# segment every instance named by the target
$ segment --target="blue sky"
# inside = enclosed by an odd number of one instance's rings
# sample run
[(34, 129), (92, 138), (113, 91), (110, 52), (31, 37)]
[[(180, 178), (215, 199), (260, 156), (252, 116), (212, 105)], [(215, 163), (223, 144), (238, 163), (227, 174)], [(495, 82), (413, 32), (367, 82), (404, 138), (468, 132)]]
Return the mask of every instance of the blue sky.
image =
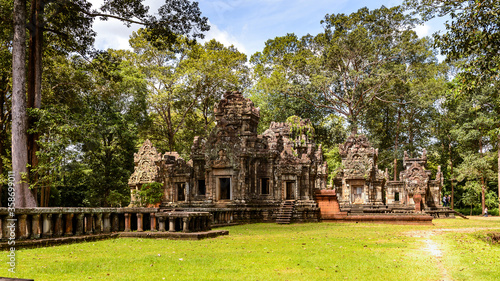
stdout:
[[(374, 9), (383, 5), (390, 7), (401, 4), (403, 0), (379, 0), (375, 1), (345, 0), (198, 0), (203, 16), (208, 17), (212, 29), (206, 33), (205, 41), (214, 38), (226, 45), (233, 45), (250, 57), (254, 53), (262, 50), (266, 41), (273, 38), (291, 33), (301, 36), (308, 34), (316, 35), (322, 31), (321, 21), (326, 14), (342, 13), (349, 14), (363, 7)], [(97, 33), (96, 46), (99, 50), (108, 48), (121, 49), (129, 48), (128, 39), (132, 32), (140, 27), (134, 24), (130, 29), (117, 20), (110, 20), (106, 22), (95, 21), (94, 28)], [(437, 19), (416, 28), (417, 33), (421, 36), (427, 36), (437, 31), (444, 29), (442, 19)], [(155, 13), (165, 0), (146, 0), (146, 4), (150, 7), (150, 12)], [(101, 5), (103, 0), (89, 0), (95, 5)]]

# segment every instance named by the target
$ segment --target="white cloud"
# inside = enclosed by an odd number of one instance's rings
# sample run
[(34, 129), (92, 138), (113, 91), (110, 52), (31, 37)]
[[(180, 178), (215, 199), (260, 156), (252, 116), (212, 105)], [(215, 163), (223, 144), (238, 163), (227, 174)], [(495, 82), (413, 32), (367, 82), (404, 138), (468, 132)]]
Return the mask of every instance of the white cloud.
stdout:
[(103, 50), (110, 48), (117, 49), (131, 49), (128, 42), (130, 34), (138, 29), (137, 25), (129, 27), (125, 26), (122, 22), (115, 20), (110, 20), (108, 21), (102, 21), (96, 20), (93, 27), (97, 34), (95, 42), (95, 48)]
[(214, 39), (223, 44), (226, 46), (234, 45), (238, 50), (239, 52), (243, 53), (247, 53), (246, 47), (227, 31), (223, 30), (220, 30), (217, 26), (211, 23), (209, 23), (211, 27), (209, 31), (205, 34), (205, 38), (204, 41), (208, 41), (212, 39)]
[(429, 35), (430, 27), (430, 26), (424, 23), (425, 24), (419, 25), (418, 25), (414, 28), (413, 29), (417, 34), (420, 38), (424, 37), (428, 35)]

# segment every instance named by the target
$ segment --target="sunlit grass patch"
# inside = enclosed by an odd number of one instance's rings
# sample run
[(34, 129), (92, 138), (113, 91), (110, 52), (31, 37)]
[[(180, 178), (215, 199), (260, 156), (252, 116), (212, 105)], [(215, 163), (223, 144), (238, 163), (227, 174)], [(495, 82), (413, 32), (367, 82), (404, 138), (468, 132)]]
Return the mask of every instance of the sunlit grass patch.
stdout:
[(481, 231), (477, 232), (470, 232), (446, 233), (438, 236), (434, 239), (443, 245), (445, 253), (442, 258), (443, 262), (454, 281), (455, 280), (500, 280), (500, 268), (497, 263), (500, 259), (500, 245), (493, 245), (482, 239), (487, 231)]
[[(435, 226), (408, 226), (404, 225), (315, 223), (283, 225), (273, 224), (254, 224), (225, 227), (230, 232), (229, 236), (197, 241), (185, 241), (127, 238), (17, 251), (18, 264), (16, 277), (40, 280), (241, 280), (403, 280), (440, 280), (440, 272), (435, 259), (422, 250), (422, 238), (408, 236), (409, 232), (459, 228), (500, 226), (496, 221), (457, 220), (435, 220)], [(437, 236), (439, 244), (448, 245), (445, 250), (455, 255), (461, 255), (452, 248), (457, 238), (444, 233)], [(443, 263), (446, 267), (461, 263), (460, 257), (445, 258)], [(474, 252), (471, 257), (476, 254), (489, 255), (485, 252)], [(491, 280), (486, 273), (485, 278), (473, 280)], [(466, 235), (464, 239), (476, 239)], [(496, 271), (490, 276), (498, 276)]]

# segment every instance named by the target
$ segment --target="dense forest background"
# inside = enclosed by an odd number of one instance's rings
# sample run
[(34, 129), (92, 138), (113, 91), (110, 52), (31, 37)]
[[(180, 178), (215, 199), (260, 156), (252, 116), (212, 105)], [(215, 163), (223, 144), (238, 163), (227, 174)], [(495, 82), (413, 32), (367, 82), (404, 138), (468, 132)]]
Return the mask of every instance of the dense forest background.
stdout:
[[(332, 175), (340, 164), (338, 145), (351, 133), (364, 133), (379, 151), (378, 169), (388, 169), (392, 178), (399, 178), (404, 150), (415, 157), (427, 149), (428, 168), (435, 173), (439, 165), (445, 175), (443, 194), (453, 194), (454, 207), (477, 214), (486, 208), (498, 214), (498, 159), (500, 143), (499, 65), (500, 61), (500, 4), (496, 1), (407, 0), (403, 6), (371, 10), (363, 8), (352, 14), (326, 14), (321, 23), (325, 32), (299, 37), (292, 33), (267, 40), (264, 49), (249, 58), (232, 46), (226, 46), (214, 40), (201, 43), (197, 41), (208, 28), (207, 20), (201, 16), (196, 4), (189, 1), (167, 1), (157, 18), (149, 16), (139, 0), (126, 1), (124, 5), (112, 0), (95, 11), (86, 0), (51, 1), (27, 0), (26, 30), (27, 114), (29, 186), (39, 206), (127, 206), (130, 198), (127, 182), (133, 170), (133, 155), (145, 139), (150, 139), (161, 152), (177, 151), (187, 160), (194, 136), (207, 136), (214, 125), (213, 107), (225, 91), (241, 91), (261, 109), (260, 134), (274, 121), (282, 122), (294, 115), (310, 119), (315, 129), (317, 142), (321, 144)], [(6, 187), (8, 172), (12, 170), (13, 81), (14, 21), (16, 1), (0, 0), (0, 183)], [(132, 50), (94, 50), (91, 24), (94, 18), (106, 16), (128, 22), (141, 22), (144, 27), (133, 33), (129, 42)], [(449, 16), (445, 31), (431, 37), (419, 38), (412, 28), (436, 16)], [(2, 188), (2, 207), (6, 204), (6, 188)], [(440, 62), (436, 56), (441, 52), (447, 59)]]

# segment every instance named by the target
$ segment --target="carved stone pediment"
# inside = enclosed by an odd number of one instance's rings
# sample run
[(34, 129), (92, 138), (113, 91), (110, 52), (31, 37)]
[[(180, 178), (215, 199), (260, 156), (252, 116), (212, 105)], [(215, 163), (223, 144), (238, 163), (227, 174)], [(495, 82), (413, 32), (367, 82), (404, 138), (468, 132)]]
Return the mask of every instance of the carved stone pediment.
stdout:
[(218, 157), (213, 163), (212, 167), (215, 168), (226, 168), (231, 166), (231, 164), (227, 156), (225, 151), (222, 149), (220, 149), (218, 153)]
[(371, 175), (373, 166), (374, 166), (373, 159), (366, 154), (348, 154), (343, 162), (344, 168), (344, 173), (347, 178), (367, 178)]
[(414, 163), (410, 168), (405, 171), (404, 177), (404, 181), (406, 185), (407, 190), (410, 195), (419, 194), (425, 194), (428, 185), (429, 177), (425, 170), (421, 166), (416, 163)]
[(153, 147), (150, 141), (146, 140), (139, 150), (139, 152), (134, 154), (134, 159), (135, 165), (134, 171), (129, 180), (128, 184), (133, 185), (153, 182), (157, 181), (159, 173), (159, 168), (158, 163), (161, 159), (161, 155), (157, 151), (155, 147)]

